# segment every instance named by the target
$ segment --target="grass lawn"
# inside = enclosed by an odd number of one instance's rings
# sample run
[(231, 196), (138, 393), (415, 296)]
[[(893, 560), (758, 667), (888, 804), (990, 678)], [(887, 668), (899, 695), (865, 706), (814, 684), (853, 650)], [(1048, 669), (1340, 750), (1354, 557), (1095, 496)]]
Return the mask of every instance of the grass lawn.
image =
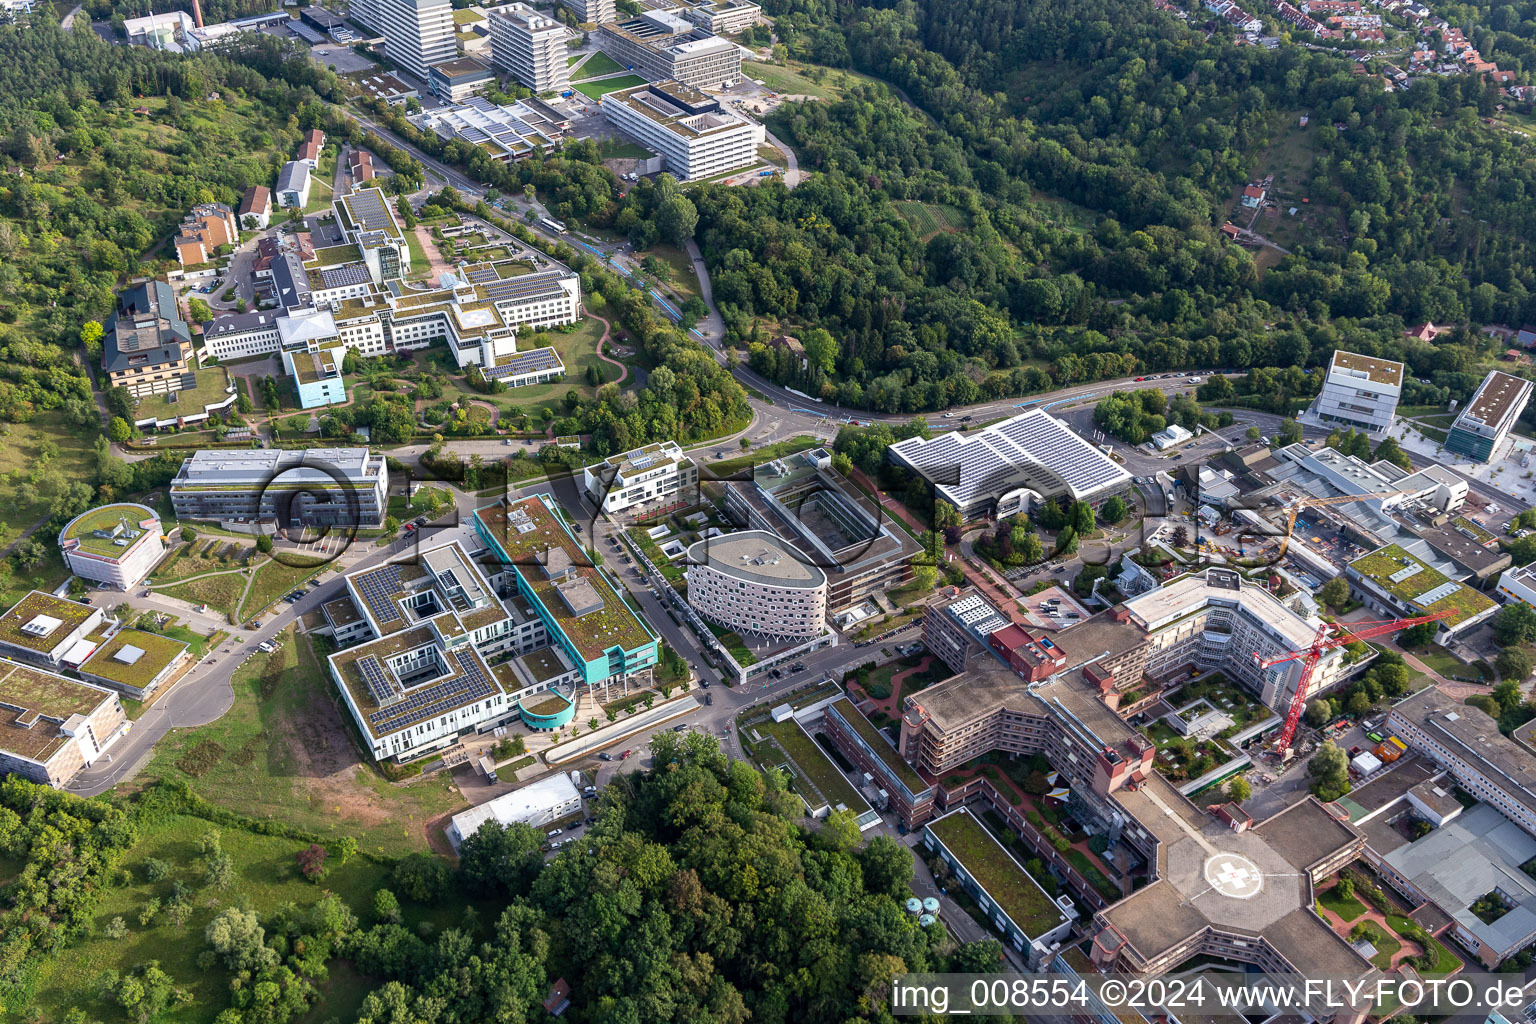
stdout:
[(239, 610), (238, 618), (242, 620), (263, 611), (274, 602), (315, 575), (323, 566), (319, 564), (295, 567), (273, 558), (259, 565), (255, 572), (255, 579)]
[(203, 604), (230, 615), (234, 614), (236, 604), (245, 588), (248, 577), (243, 571), (230, 571), (224, 573), (170, 586), (161, 586), (153, 588), (158, 592), (197, 604)]
[(646, 84), (646, 80), (640, 76), (631, 74), (619, 77), (603, 79), (596, 81), (574, 82), (573, 87), (577, 90), (591, 99), (597, 100), (608, 93), (619, 90), (638, 87)]
[(635, 142), (611, 140), (606, 140), (601, 148), (602, 155), (609, 158), (638, 159), (646, 159), (653, 155), (650, 150)]
[(1416, 649), (1411, 652), (1416, 658), (1442, 676), (1456, 676), (1479, 681), (1489, 681), (1483, 669), (1475, 665), (1469, 665), (1461, 661), (1444, 648), (1437, 645), (1431, 645), (1421, 650)]
[(661, 282), (663, 289), (674, 293), (680, 301), (685, 302), (690, 298), (700, 294), (697, 277), (691, 261), (685, 252), (676, 247), (662, 243), (657, 243), (639, 257), (643, 260), (647, 256), (653, 256), (666, 264), (670, 272), (666, 280)]
[(825, 85), (816, 83), (804, 75), (791, 68), (765, 64), (751, 61), (743, 61), (742, 70), (744, 74), (759, 81), (770, 91), (793, 95), (806, 95), (825, 99), (830, 94)]
[(494, 396), (476, 395), (482, 400), (489, 400), (511, 412), (522, 412), (534, 417), (543, 406), (559, 407), (567, 392), (573, 389), (584, 398), (594, 397), (595, 391), (587, 382), (586, 374), (588, 366), (596, 366), (604, 383), (618, 379), (620, 369), (598, 358), (597, 345), (603, 334), (604, 323), (590, 316), (579, 322), (574, 332), (539, 331), (518, 340), (519, 350), (553, 347), (567, 368), (564, 380), (512, 388)]
[(420, 277), (429, 273), (431, 262), (415, 230), (411, 229), (403, 229), (404, 236), (407, 242), (411, 260), (412, 268), (411, 277)]
[[(579, 70), (574, 81), (582, 81), (604, 75), (613, 74), (625, 71), (625, 67), (604, 53), (600, 51), (593, 54)], [(572, 58), (572, 63), (579, 59), (579, 55)]]
[[(61, 482), (89, 479), (94, 473), (94, 454), (92, 446), (101, 429), (81, 429), (70, 426), (59, 411), (42, 411), (26, 424), (0, 424), (0, 472), (7, 484), (4, 523), (0, 525), (0, 545), (10, 544), (27, 528), (49, 516), (49, 503), (53, 493), (47, 485), (52, 482), (52, 472), (57, 471)], [(16, 495), (17, 486), (37, 473), (36, 495)], [(52, 445), (58, 452), (44, 462), (44, 445)], [(57, 537), (42, 537), (52, 548)], [(16, 501), (17, 497), (28, 497), (28, 501)]]
[(453, 13), (453, 18), (455, 25), (472, 25), (477, 22), (484, 20), (484, 16), (474, 11), (468, 10), (455, 10)]
[[(243, 903), (264, 916), (291, 902), (303, 908), (314, 904), (327, 889), (338, 894), (366, 919), (373, 891), (385, 885), (389, 869), (358, 856), (330, 872), (321, 886), (303, 879), (294, 859), (304, 842), (216, 826), (199, 818), (177, 815), (149, 826), (123, 863), (134, 878), (133, 884), (109, 889), (95, 917), (94, 934), (44, 961), (39, 971), (34, 1005), (46, 1020), (61, 1020), (69, 1009), (77, 1005), (99, 1020), (125, 1020), (120, 1010), (100, 998), (96, 978), (106, 969), (120, 969), (152, 959), (193, 995), (191, 1004), (155, 1018), (165, 1024), (191, 1024), (211, 1021), (229, 1004), (228, 973), (221, 967), (205, 970), (197, 967), (196, 958), (206, 947), (205, 926), (225, 907)], [(236, 862), (237, 882), (219, 894), (199, 887), (198, 842), (209, 831), (219, 831), (222, 847)], [(186, 925), (178, 928), (163, 913), (147, 927), (139, 924), (139, 911), (150, 898), (168, 899), (174, 878), (193, 888), (194, 913)], [(151, 884), (145, 877), (143, 863), (152, 857), (172, 864), (170, 877)], [(100, 930), (116, 916), (128, 923), (129, 934), (115, 941), (104, 936)], [(334, 1013), (324, 1001), (316, 1009), (320, 1020)]]
[(144, 775), (185, 780), (204, 798), (255, 818), (283, 820), (326, 836), (354, 835), (364, 850), (392, 856), (427, 850), (426, 827), (434, 819), (463, 809), (464, 803), (446, 771), (393, 786), (364, 763), (354, 739), (355, 727), (338, 704), (334, 689), (305, 635), (290, 630), (281, 635), (286, 644), (272, 655), (257, 652), (233, 674), (233, 708), (216, 722), (193, 730), (175, 730), (159, 742)]
[(222, 401), (228, 396), (229, 378), (227, 370), (220, 365), (196, 370), (197, 387), (172, 393), (172, 395), (154, 395), (139, 400), (135, 414), (138, 419), (146, 419), (152, 416), (158, 419), (168, 419), (181, 415), (201, 414), (206, 405)]
[(1396, 936), (1384, 930), (1373, 922), (1366, 922), (1363, 926), (1363, 935), (1378, 951), (1370, 960), (1374, 966), (1382, 970), (1390, 969), (1392, 958), (1401, 947), (1402, 943)]
[[(1435, 957), (1433, 966), (1424, 972), (1432, 976), (1445, 976), (1464, 965), (1462, 960), (1436, 939), (1430, 937), (1427, 951)], [(1397, 915), (1387, 915), (1386, 919), (1389, 927), (1411, 943), (1419, 941), (1410, 937), (1416, 930), (1412, 922), (1407, 918)]]
[(1318, 904), (1336, 914), (1344, 921), (1350, 922), (1363, 915), (1366, 911), (1365, 905), (1358, 899), (1352, 896), (1346, 897), (1341, 896), (1336, 885), (1320, 895), (1317, 900)]

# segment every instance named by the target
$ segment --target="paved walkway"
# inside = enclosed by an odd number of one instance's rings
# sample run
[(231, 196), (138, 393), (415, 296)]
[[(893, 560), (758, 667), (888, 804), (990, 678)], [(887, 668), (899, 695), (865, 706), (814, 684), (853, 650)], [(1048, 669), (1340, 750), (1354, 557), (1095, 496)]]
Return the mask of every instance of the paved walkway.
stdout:
[(588, 310), (584, 310), (584, 315), (590, 316), (603, 324), (604, 330), (596, 345), (596, 353), (599, 359), (611, 365), (617, 366), (621, 373), (611, 384), (622, 385), (629, 375), (629, 368), (627, 364), (605, 354), (604, 349), (611, 336), (611, 325), (610, 321)]

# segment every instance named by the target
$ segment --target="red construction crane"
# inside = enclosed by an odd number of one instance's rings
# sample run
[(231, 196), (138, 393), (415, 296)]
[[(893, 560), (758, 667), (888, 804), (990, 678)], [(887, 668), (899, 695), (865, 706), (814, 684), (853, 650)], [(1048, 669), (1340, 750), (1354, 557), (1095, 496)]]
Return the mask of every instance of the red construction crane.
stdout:
[[(1441, 620), (1455, 614), (1458, 609), (1451, 607), (1431, 614), (1409, 618), (1363, 622), (1346, 627), (1327, 623), (1321, 624), (1311, 645), (1306, 649), (1290, 651), (1264, 660), (1256, 651), (1253, 658), (1261, 670), (1289, 661), (1303, 661), (1303, 670), (1275, 748), (1282, 760), (1286, 758), (1307, 699), (1311, 678), (1322, 656), (1329, 650), (1427, 623)], [(1337, 629), (1337, 636), (1328, 634)]]

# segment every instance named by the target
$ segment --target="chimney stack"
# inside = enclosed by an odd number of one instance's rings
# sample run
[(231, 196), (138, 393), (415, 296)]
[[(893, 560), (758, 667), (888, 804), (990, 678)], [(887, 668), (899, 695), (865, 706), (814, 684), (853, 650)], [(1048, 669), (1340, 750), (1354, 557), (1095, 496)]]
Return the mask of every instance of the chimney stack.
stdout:
[(192, 11), (196, 27), (203, 28), (204, 26), (203, 16), (201, 10), (199, 0), (192, 0)]

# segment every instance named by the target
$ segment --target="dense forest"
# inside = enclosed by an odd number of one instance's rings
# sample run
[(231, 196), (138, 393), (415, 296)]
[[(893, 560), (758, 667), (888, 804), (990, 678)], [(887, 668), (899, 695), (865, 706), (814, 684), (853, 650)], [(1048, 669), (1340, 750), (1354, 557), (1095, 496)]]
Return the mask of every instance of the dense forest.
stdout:
[[(204, 802), (181, 784), (158, 783), (130, 799), (87, 801), (12, 777), (0, 781), (0, 851), (18, 871), (0, 892), (0, 997), (20, 1006), (44, 962), (91, 936), (121, 942), (135, 925), (100, 911), (115, 889), (164, 892), (134, 918), (139, 927), (197, 928), (206, 945), (196, 962), (206, 996), (227, 985), (223, 1005), (199, 1006), (200, 1016), (224, 1024), (286, 1024), (314, 1006), (338, 957), (369, 982), (355, 1019), (365, 1024), (472, 1024), (544, 1020), (543, 1002), (559, 978), (571, 989), (567, 1020), (599, 1024), (791, 1024), (891, 1021), (886, 983), (909, 971), (994, 971), (1002, 965), (998, 942), (957, 943), (940, 922), (924, 928), (903, 908), (914, 876), (913, 852), (887, 836), (864, 843), (850, 813), (840, 811), (814, 832), (803, 827), (803, 804), (787, 790), (783, 774), (728, 760), (711, 736), (663, 734), (652, 740), (653, 770), (619, 776), (606, 788), (591, 828), (547, 862), (541, 830), (490, 822), (463, 843), (459, 865), (420, 852), (395, 861), (364, 855), (349, 837), (320, 839), (280, 822), (254, 821)], [(154, 960), (116, 965), (84, 988), (96, 998), (70, 1009), (64, 1020), (127, 1019), (145, 1022), (193, 1002), (193, 980), (172, 964)], [(229, 849), (246, 849), (248, 832), (291, 840), (297, 869), (317, 884), (314, 898), (261, 914), (239, 904), (242, 868)], [(144, 855), (190, 819), (196, 838), (172, 862)], [(363, 857), (376, 887), (360, 893), (339, 870)], [(421, 914), (456, 905), (461, 913), (441, 930), (426, 926)], [(244, 871), (272, 871), (272, 865), (245, 863)]]
[[(1183, 368), (1317, 367), (1335, 346), (1406, 359), (1445, 396), (1465, 399), (1493, 345), (1470, 329), (1422, 346), (1401, 336), (1406, 324), (1519, 324), (1536, 320), (1536, 169), (1527, 140), (1478, 122), (1497, 97), (1475, 76), (1425, 80), (1394, 94), (1331, 53), (1298, 47), (1234, 47), (1219, 34), (1207, 39), (1140, 0), (1093, 0), (1085, 5), (997, 0), (973, 4), (906, 2), (882, 8), (807, 0), (769, 0), (778, 33), (794, 57), (858, 70), (901, 88), (909, 103), (878, 83), (850, 89), (832, 102), (784, 104), (769, 123), (815, 174), (793, 190), (702, 185), (688, 191), (727, 329), (763, 372), (830, 400), (885, 411), (914, 411), (1130, 373)], [(1339, 230), (1316, 232), (1267, 269), (1218, 232), (1227, 202), (1303, 110), (1312, 112), (1309, 200), (1334, 214)], [(645, 183), (630, 190), (611, 221), (641, 244), (669, 232)], [(803, 367), (767, 346), (774, 334), (828, 330), (839, 348), (832, 365)], [(919, 232), (918, 206), (946, 214), (952, 228)]]

